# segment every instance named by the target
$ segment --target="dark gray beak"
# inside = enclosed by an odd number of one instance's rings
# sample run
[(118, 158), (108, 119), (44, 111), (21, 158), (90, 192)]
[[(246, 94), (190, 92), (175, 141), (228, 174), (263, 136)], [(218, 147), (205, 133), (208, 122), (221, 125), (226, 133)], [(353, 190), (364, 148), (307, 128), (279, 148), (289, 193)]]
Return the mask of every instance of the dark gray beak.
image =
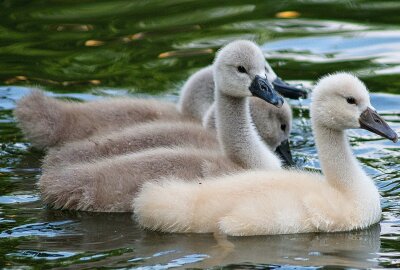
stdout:
[(375, 111), (370, 108), (367, 108), (361, 115), (359, 119), (360, 127), (367, 130), (393, 141), (395, 144), (398, 140), (398, 136), (395, 131), (390, 128), (389, 126), (379, 114)]
[(283, 81), (281, 78), (277, 77), (272, 83), (276, 91), (280, 93), (283, 96), (292, 99), (307, 98), (307, 91), (304, 89), (299, 88), (289, 84)]
[(283, 166), (286, 167), (291, 167), (295, 165), (294, 161), (293, 161), (288, 140), (285, 140), (277, 147), (275, 151), (284, 163)]
[(268, 80), (257, 75), (250, 85), (249, 89), (253, 96), (254, 96), (258, 97), (275, 106), (279, 108), (283, 106), (284, 100), (274, 89), (274, 88), (268, 81)]

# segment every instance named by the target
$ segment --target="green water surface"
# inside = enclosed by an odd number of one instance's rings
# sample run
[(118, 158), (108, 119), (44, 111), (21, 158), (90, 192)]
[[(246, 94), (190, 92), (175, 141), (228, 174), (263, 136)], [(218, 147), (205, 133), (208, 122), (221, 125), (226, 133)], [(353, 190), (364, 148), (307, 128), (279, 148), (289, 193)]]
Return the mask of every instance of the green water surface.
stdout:
[[(40, 160), (44, 154), (31, 148), (17, 127), (12, 115), (15, 102), (35, 86), (45, 89), (49, 95), (85, 100), (90, 100), (108, 96), (126, 96), (139, 97), (151, 95), (161, 99), (176, 100), (181, 86), (190, 74), (202, 67), (211, 64), (216, 51), (225, 44), (236, 39), (252, 39), (261, 45), (266, 57), (278, 75), (287, 81), (311, 87), (321, 75), (341, 70), (350, 71), (363, 78), (372, 93), (372, 103), (394, 129), (400, 132), (400, 1), (374, 0), (323, 0), (282, 1), (262, 0), (258, 1), (126, 0), (2, 0), (0, 4), (0, 267), (11, 269), (77, 268), (138, 268), (143, 269), (192, 268), (260, 269), (379, 268), (400, 268), (400, 145), (380, 138), (366, 131), (352, 130), (349, 134), (355, 153), (367, 172), (374, 178), (382, 196), (383, 219), (380, 224), (359, 232), (232, 238), (227, 239), (234, 245), (233, 249), (218, 245), (212, 235), (177, 234), (162, 234), (139, 229), (129, 214), (103, 214), (63, 211), (47, 209), (43, 204), (35, 184), (40, 176)], [(294, 127), (291, 138), (295, 158), (300, 167), (319, 168), (308, 116), (308, 100), (291, 102), (295, 111)]]

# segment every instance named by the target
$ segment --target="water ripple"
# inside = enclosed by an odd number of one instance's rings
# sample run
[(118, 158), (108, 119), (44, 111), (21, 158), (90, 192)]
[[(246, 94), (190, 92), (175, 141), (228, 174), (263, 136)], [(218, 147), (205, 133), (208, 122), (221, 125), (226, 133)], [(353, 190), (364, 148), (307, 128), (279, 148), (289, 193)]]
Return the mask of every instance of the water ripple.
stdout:
[(74, 223), (73, 221), (61, 221), (59, 222), (55, 222), (37, 223), (27, 224), (15, 227), (11, 229), (6, 230), (0, 233), (0, 238), (13, 238), (37, 236), (54, 237), (62, 235), (68, 233), (62, 226), (67, 225)]

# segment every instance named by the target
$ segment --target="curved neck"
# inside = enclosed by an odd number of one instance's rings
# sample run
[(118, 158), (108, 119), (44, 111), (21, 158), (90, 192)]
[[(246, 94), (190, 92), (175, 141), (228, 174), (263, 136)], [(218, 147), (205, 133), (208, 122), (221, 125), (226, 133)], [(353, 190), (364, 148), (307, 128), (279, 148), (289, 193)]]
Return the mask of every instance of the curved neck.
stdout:
[(213, 104), (214, 100), (214, 83), (213, 70), (211, 65), (198, 71), (192, 75), (184, 85), (181, 91), (177, 107), (180, 112), (185, 115), (189, 116), (193, 118), (201, 121), (204, 115), (207, 111), (209, 107)]
[(381, 216), (380, 196), (378, 190), (371, 178), (366, 175), (361, 166), (353, 154), (348, 140), (344, 131), (334, 130), (325, 126), (313, 123), (313, 127), (315, 139), (322, 170), (329, 185), (345, 198), (347, 205), (352, 205), (347, 210), (343, 208), (343, 211), (351, 211), (347, 214), (353, 221), (355, 220), (361, 224), (372, 224), (378, 222)]
[[(328, 182), (336, 188), (342, 189), (343, 188), (348, 189), (352, 187), (356, 187), (360, 184), (365, 185), (369, 182), (373, 185), (372, 181), (365, 173), (357, 160), (353, 154), (346, 135), (344, 131), (335, 130), (313, 123), (313, 127), (320, 164), (323, 172)], [(365, 179), (370, 180), (365, 182)]]
[(224, 153), (233, 161), (248, 169), (279, 169), (281, 166), (281, 162), (261, 140), (254, 127), (251, 118), (249, 110), (248, 99), (240, 97), (234, 97), (226, 95), (217, 89), (215, 92), (216, 98), (216, 123), (218, 139)]

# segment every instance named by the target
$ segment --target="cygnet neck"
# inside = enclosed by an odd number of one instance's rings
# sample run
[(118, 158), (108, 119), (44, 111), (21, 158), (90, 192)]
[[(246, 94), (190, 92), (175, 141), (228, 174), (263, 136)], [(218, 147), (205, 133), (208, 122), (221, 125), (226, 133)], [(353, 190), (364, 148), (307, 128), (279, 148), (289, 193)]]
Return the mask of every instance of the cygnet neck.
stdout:
[(315, 140), (321, 167), (324, 175), (329, 183), (336, 188), (350, 190), (353, 188), (357, 190), (360, 184), (364, 186), (369, 184), (373, 185), (372, 181), (366, 174), (352, 152), (345, 130), (335, 130), (317, 123), (313, 120), (313, 128)]
[(217, 88), (215, 92), (216, 112), (216, 124), (218, 139), (224, 153), (233, 161), (248, 169), (281, 169), (281, 162), (263, 142), (257, 133), (252, 122), (249, 109), (248, 98), (228, 96)]

